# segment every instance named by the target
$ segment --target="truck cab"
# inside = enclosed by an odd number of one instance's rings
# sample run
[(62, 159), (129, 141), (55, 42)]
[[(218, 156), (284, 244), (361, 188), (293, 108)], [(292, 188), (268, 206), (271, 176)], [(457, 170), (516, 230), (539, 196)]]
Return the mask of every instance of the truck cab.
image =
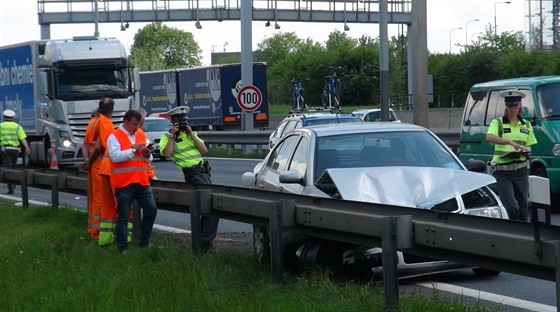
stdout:
[(131, 67), (124, 45), (114, 38), (76, 37), (71, 39), (59, 40), (46, 40), (35, 42), (34, 67), (39, 82), (34, 85), (35, 103), (22, 106), (21, 123), (28, 134), (32, 152), (29, 161), (48, 164), (54, 148), (60, 165), (77, 163), (84, 159), (81, 148), (88, 123), (100, 100), (105, 97), (111, 97), (115, 102), (112, 120), (116, 126), (122, 123), (125, 112), (135, 106), (135, 93), (139, 86), (133, 83), (134, 73), (139, 74)]

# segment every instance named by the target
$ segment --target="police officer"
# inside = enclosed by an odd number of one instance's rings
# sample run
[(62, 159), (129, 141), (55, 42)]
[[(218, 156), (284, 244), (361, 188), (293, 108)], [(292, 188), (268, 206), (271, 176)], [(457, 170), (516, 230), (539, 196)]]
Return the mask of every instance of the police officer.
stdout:
[[(15, 166), (21, 150), (21, 145), (24, 145), (26, 155), (30, 155), (30, 149), (26, 140), (26, 136), (25, 132), (21, 126), (15, 122), (13, 120), (16, 114), (13, 110), (7, 109), (3, 111), (4, 122), (0, 123), (0, 143), (2, 164), (10, 166)], [(8, 194), (14, 194), (14, 184), (8, 183)]]
[[(207, 153), (207, 148), (204, 143), (192, 129), (188, 122), (188, 114), (191, 110), (186, 106), (178, 106), (167, 113), (171, 117), (173, 126), (168, 133), (163, 134), (159, 142), (162, 153), (165, 157), (170, 157), (177, 167), (181, 169), (184, 175), (186, 183), (195, 185), (200, 184), (212, 184), (211, 179), (209, 163), (203, 159), (202, 154)], [(201, 217), (202, 227), (202, 249), (207, 250), (212, 249), (212, 244), (217, 232), (219, 222), (219, 218), (203, 216)]]
[(500, 198), (512, 220), (528, 221), (528, 197), (529, 183), (528, 179), (529, 171), (530, 146), (537, 142), (530, 122), (522, 118), (522, 100), (525, 96), (525, 93), (515, 90), (506, 90), (500, 94), (504, 101), (505, 105), (505, 109), (504, 116), (492, 120), (486, 136), (486, 140), (495, 146), (495, 150), (491, 165), (493, 169), (493, 175), (496, 179), (497, 183), (497, 188)]

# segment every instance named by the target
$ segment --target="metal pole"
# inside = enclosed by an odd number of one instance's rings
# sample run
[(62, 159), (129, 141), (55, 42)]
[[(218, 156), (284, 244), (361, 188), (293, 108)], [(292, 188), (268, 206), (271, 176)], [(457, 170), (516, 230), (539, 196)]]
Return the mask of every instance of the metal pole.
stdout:
[(99, 28), (98, 30), (99, 17), (98, 2), (97, 0), (93, 0), (94, 2), (94, 6), (95, 10), (94, 15), (94, 26), (95, 24), (94, 35), (95, 37), (99, 37)]
[(466, 22), (465, 31), (465, 48), (468, 44), (468, 41), (467, 37), (468, 39), (467, 33), (468, 35), (468, 24), (471, 22), (475, 21), (479, 21), (479, 19), (472, 19), (474, 20), (470, 20)]
[(381, 121), (389, 121), (389, 105), (389, 69), (388, 46), (388, 0), (379, 0), (380, 12), (380, 24), (379, 22), (380, 34), (380, 97)]

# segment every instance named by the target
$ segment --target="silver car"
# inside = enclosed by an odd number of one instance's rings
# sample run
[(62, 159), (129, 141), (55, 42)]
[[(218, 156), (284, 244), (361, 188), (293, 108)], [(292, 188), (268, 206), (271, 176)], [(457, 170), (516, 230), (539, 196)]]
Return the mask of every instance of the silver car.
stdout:
[[(387, 204), (450, 213), (458, 213), (497, 218), (508, 218), (507, 213), (496, 194), (487, 187), (496, 181), (492, 176), (482, 173), (487, 166), (482, 162), (473, 162), (469, 165), (478, 172), (468, 171), (448, 147), (432, 132), (420, 126), (404, 123), (381, 122), (377, 123), (361, 123), (341, 124), (295, 129), (280, 140), (263, 161), (255, 167), (254, 171), (245, 173), (242, 179), (244, 185), (260, 189), (323, 197)], [(317, 242), (306, 237), (289, 235), (284, 242), (285, 263), (302, 270), (302, 263), (311, 264), (322, 262), (321, 255), (328, 254), (332, 257), (332, 253), (321, 252)], [(440, 260), (422, 259), (404, 254), (399, 254), (399, 276), (413, 276), (456, 269), (463, 266)], [(344, 264), (354, 264), (367, 261), (370, 269), (376, 272), (381, 270), (381, 249), (361, 246), (340, 246), (333, 242), (320, 242), (330, 250), (340, 250)], [(254, 232), (257, 252), (261, 252), (264, 258), (268, 252), (268, 238), (266, 228), (255, 227)], [(475, 273), (490, 275), (499, 272), (476, 268)]]
[(168, 119), (161, 117), (146, 117), (143, 124), (142, 128), (146, 135), (148, 141), (147, 143), (152, 152), (154, 158), (158, 158), (162, 160), (166, 159), (161, 153), (159, 146), (159, 141), (163, 134), (168, 132), (172, 128), (172, 124)]

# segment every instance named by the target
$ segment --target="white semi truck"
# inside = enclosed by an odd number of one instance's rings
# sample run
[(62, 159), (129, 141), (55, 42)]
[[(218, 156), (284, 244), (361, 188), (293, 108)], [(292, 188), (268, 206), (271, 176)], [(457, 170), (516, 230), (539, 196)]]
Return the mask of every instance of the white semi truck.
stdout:
[(31, 164), (48, 166), (54, 148), (59, 165), (70, 165), (83, 161), (81, 148), (87, 126), (93, 112), (98, 106), (99, 100), (107, 96), (114, 99), (115, 105), (112, 120), (115, 125), (121, 124), (125, 112), (137, 106), (135, 96), (140, 86), (138, 70), (131, 66), (124, 45), (114, 38), (76, 37), (71, 39), (57, 40), (40, 40), (0, 47), (0, 111), (11, 109), (16, 112), (15, 121), (23, 127), (27, 134), (32, 152), (28, 160)]

